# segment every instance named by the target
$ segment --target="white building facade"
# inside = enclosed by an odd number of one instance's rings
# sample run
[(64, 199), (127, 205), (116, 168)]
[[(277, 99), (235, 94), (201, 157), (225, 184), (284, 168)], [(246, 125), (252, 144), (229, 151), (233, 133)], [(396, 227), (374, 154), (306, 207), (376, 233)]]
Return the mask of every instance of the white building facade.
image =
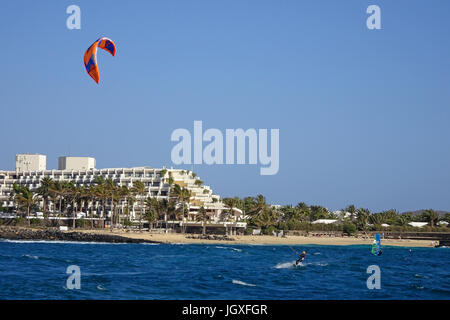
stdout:
[(41, 171), (46, 170), (46, 157), (45, 155), (37, 154), (17, 154), (16, 157), (16, 171), (18, 172), (37, 171)]
[(79, 170), (84, 171), (82, 170), (87, 170), (94, 169), (96, 165), (96, 163), (95, 158), (89, 157), (71, 157), (66, 156), (62, 157), (59, 157), (58, 162), (58, 170), (75, 170), (75, 171)]
[[(245, 228), (246, 224), (238, 221), (243, 219), (242, 211), (236, 208), (230, 209), (220, 200), (220, 196), (214, 194), (209, 186), (198, 183), (199, 177), (189, 171), (178, 169), (168, 169), (164, 168), (158, 169), (147, 167), (135, 167), (131, 168), (122, 168), (65, 170), (32, 170), (0, 171), (0, 201), (5, 208), (16, 206), (11, 197), (14, 184), (25, 186), (32, 191), (36, 191), (40, 187), (42, 179), (47, 178), (61, 182), (73, 182), (75, 186), (86, 187), (95, 184), (95, 180), (99, 177), (113, 180), (117, 186), (126, 186), (131, 188), (137, 180), (144, 183), (146, 194), (140, 198), (154, 197), (169, 200), (171, 187), (169, 181), (191, 191), (192, 196), (187, 206), (189, 213), (187, 217), (178, 223), (186, 223), (196, 221), (196, 216), (200, 207), (204, 207), (209, 217), (209, 223), (234, 223), (234, 227)], [(90, 165), (95, 162), (95, 158), (84, 158), (67, 161), (69, 157), (65, 157), (65, 166), (84, 165)], [(132, 219), (136, 219), (136, 213), (142, 210), (141, 205), (142, 201), (135, 201), (130, 214)], [(112, 211), (112, 205), (109, 201), (106, 206), (104, 216), (108, 216)], [(119, 205), (119, 212), (123, 212), (127, 204), (124, 200)], [(93, 205), (98, 210), (101, 206), (100, 201), (96, 201)], [(52, 208), (57, 208), (55, 203)]]

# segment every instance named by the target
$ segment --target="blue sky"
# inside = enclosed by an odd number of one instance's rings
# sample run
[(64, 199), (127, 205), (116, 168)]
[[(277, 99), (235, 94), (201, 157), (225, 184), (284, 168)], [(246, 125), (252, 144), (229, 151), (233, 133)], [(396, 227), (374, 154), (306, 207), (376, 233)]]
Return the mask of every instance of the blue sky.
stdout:
[[(449, 22), (450, 2), (445, 0), (427, 1), (296, 1), (245, 0), (241, 1), (16, 1), (0, 3), (0, 36), (2, 40), (0, 84), (1, 139), (0, 168), (13, 170), (15, 153), (41, 153), (47, 155), (47, 168), (56, 168), (58, 155), (95, 156), (98, 167), (171, 166), (170, 152), (174, 144), (170, 139), (171, 132), (179, 127), (193, 130), (193, 120), (202, 120), (204, 128), (232, 129), (239, 128), (280, 128), (280, 169), (276, 176), (259, 176), (259, 165), (196, 165), (193, 170), (221, 196), (242, 196), (264, 194), (271, 203), (294, 204), (301, 201), (337, 210), (351, 203), (374, 211), (395, 208), (401, 211), (425, 208), (450, 210), (450, 65)], [(116, 57), (99, 51), (100, 85), (96, 84), (86, 73), (82, 61), (84, 51), (100, 36), (110, 37), (117, 44)], [(365, 9), (373, 3), (381, 7), (382, 30), (367, 30)], [(71, 3), (81, 7), (81, 30), (68, 30), (66, 9)]]

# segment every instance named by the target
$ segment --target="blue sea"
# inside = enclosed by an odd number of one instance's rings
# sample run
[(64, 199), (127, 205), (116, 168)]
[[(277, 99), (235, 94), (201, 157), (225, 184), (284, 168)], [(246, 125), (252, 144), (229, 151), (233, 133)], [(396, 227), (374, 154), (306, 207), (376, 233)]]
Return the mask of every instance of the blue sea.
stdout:
[[(441, 299), (450, 299), (450, 248), (423, 248), (385, 247), (381, 256), (371, 255), (369, 246), (294, 246), (295, 250), (307, 250), (307, 259), (297, 268), (292, 267), (296, 257), (289, 246), (247, 245), (107, 244), (97, 243), (2, 241), (0, 243), (0, 299), (244, 299)], [(366, 283), (369, 276), (366, 269), (371, 265), (379, 265), (381, 289), (368, 289)], [(70, 289), (67, 285), (67, 268), (72, 265), (80, 267), (80, 289)]]

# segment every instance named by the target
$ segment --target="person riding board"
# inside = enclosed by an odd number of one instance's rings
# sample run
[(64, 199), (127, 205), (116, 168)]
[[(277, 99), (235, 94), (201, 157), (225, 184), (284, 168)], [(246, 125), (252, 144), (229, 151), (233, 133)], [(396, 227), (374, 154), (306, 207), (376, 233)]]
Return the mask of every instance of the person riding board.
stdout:
[(296, 252), (296, 253), (299, 257), (299, 258), (296, 262), (295, 264), (296, 266), (306, 258), (306, 251), (302, 251), (302, 253), (300, 254)]

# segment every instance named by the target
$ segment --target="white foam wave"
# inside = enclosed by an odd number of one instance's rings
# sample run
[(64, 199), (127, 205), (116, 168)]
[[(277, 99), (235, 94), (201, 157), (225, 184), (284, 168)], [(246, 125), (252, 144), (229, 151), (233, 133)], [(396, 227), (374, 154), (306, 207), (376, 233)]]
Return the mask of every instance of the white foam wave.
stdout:
[(145, 274), (145, 272), (112, 272), (98, 273), (94, 273), (84, 272), (83, 275), (86, 276), (104, 276), (117, 275), (121, 276), (122, 275), (126, 276), (131, 275), (136, 275)]
[(37, 260), (38, 259), (40, 258), (37, 256), (29, 255), (27, 254), (23, 256), (25, 256), (25, 257)]
[(243, 282), (244, 281), (236, 280), (232, 279), (232, 283), (235, 284), (246, 286), (252, 287), (256, 287), (256, 285)]
[(242, 250), (237, 248), (229, 247), (215, 246), (215, 248), (228, 250), (229, 249), (233, 251), (242, 252)]
[[(282, 263), (277, 264), (275, 267), (277, 269), (294, 268), (294, 265), (296, 261), (294, 259), (294, 261)], [(304, 265), (301, 263), (299, 263), (299, 265)]]
[(2, 242), (17, 243), (28, 243), (26, 244), (33, 243), (54, 244), (106, 244), (117, 245), (128, 244), (126, 243), (118, 243), (102, 242), (98, 242), (78, 241), (72, 241), (52, 240), (12, 240), (6, 239), (1, 241), (4, 241)]

